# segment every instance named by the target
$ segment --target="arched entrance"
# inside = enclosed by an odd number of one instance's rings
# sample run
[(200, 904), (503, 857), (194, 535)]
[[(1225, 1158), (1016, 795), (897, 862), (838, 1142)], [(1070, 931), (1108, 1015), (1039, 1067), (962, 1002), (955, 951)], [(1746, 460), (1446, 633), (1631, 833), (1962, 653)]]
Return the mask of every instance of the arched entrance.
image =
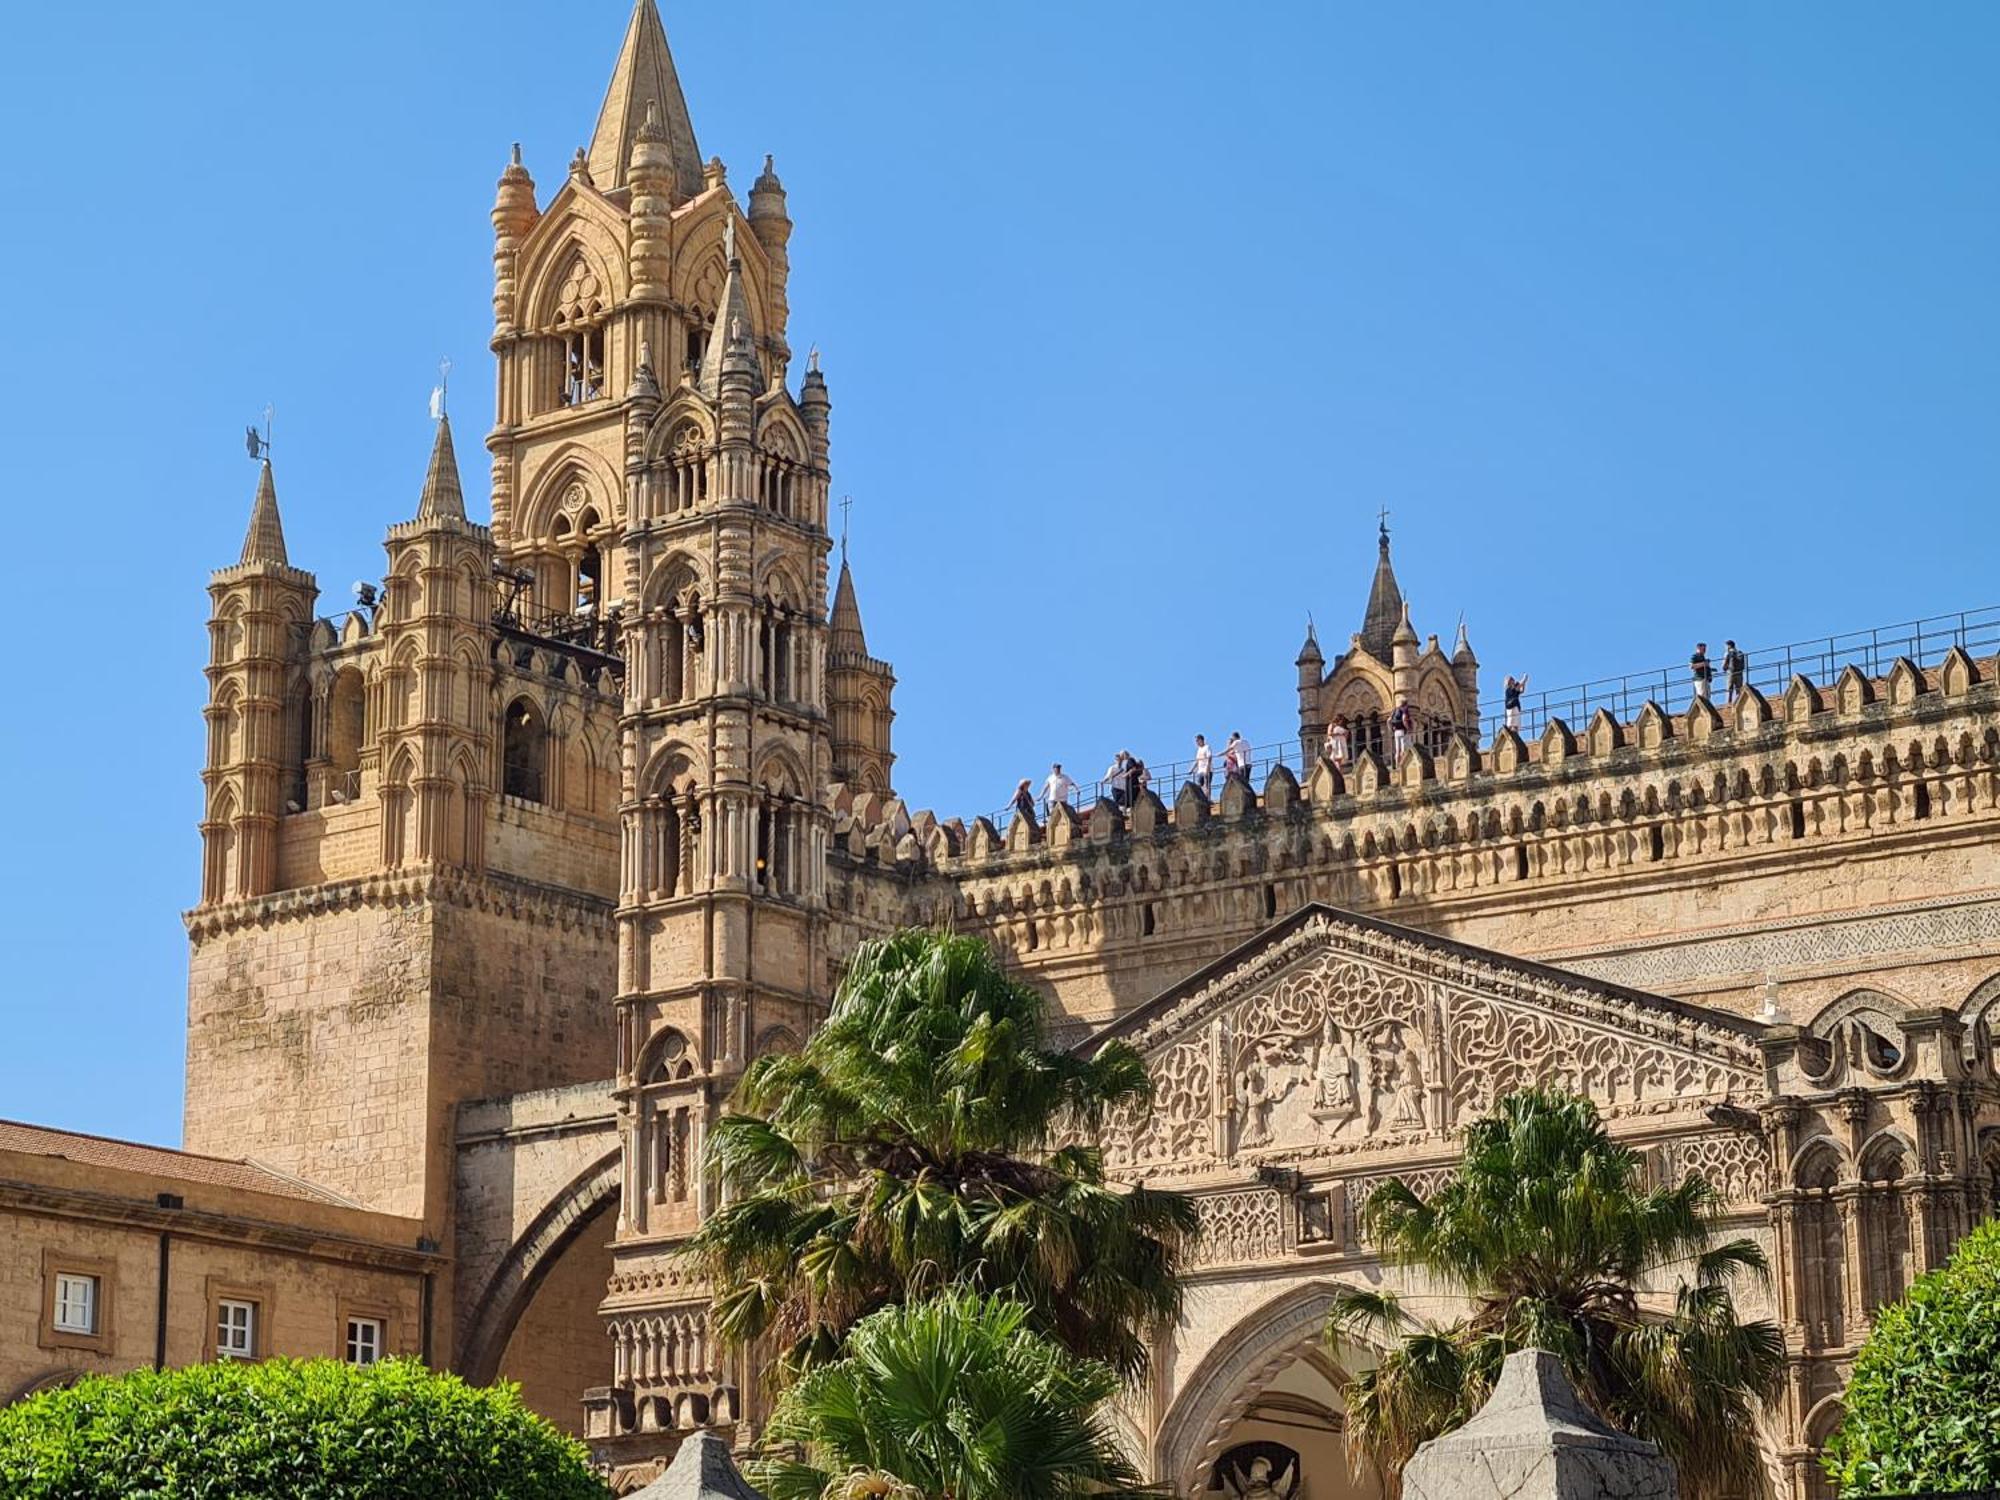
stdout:
[(1323, 1335), (1336, 1291), (1332, 1283), (1318, 1282), (1293, 1289), (1254, 1311), (1230, 1329), (1188, 1375), (1162, 1421), (1154, 1448), (1155, 1476), (1192, 1500), (1379, 1500), (1383, 1489), (1374, 1474), (1353, 1475), (1345, 1454), (1345, 1405), (1340, 1390), (1354, 1374), (1372, 1364), (1373, 1352), (1357, 1345), (1328, 1349)]

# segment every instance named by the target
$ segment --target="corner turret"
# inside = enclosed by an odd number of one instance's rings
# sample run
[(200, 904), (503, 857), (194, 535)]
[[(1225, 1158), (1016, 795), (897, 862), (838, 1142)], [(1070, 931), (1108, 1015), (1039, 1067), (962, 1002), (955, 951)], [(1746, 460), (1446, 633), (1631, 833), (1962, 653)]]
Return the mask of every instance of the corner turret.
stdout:
[(493, 308), (495, 338), (515, 330), (517, 319), (519, 248), (539, 218), (533, 180), (522, 163), (521, 148), (517, 142), (512, 149), (511, 158), (499, 180), (491, 217), (495, 235)]
[[(749, 224), (766, 255), (765, 302), (770, 326), (763, 331), (774, 356), (783, 348), (788, 318), (787, 284), (789, 271), (788, 242), (794, 228), (787, 211), (786, 193), (774, 169), (773, 156), (766, 154), (763, 170), (751, 188), (748, 206)], [(783, 379), (782, 360), (777, 378)]]

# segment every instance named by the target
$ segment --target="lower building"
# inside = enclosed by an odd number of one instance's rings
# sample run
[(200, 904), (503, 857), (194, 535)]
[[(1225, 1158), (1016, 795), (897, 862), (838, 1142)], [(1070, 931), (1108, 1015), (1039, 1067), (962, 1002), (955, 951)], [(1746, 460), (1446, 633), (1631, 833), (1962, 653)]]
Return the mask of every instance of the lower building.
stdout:
[(391, 1355), (435, 1358), (434, 1321), (448, 1263), (423, 1237), (419, 1221), (369, 1210), (320, 1189), (251, 1163), (0, 1121), (0, 1400), (12, 1400), (90, 1374), (272, 1355), (343, 1358), (363, 1365)]

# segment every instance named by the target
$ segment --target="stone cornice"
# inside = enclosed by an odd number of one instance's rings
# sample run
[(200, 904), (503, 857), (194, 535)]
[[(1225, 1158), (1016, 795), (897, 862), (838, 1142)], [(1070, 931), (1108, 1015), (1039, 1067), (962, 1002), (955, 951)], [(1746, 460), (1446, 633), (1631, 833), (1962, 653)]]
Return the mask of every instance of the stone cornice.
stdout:
[(614, 932), (614, 903), (608, 899), (540, 884), (496, 872), (472, 875), (449, 869), (416, 869), (383, 872), (229, 903), (195, 907), (183, 915), (190, 938), (197, 941), (255, 927), (270, 927), (342, 910), (411, 908), (441, 906), (497, 913), (554, 927), (594, 931), (609, 941)]

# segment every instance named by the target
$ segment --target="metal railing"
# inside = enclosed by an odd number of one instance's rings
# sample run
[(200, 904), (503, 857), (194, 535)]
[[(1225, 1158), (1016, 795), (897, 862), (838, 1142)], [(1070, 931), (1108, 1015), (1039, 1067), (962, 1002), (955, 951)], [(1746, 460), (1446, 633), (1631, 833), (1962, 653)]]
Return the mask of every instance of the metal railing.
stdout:
[[(1745, 684), (1771, 699), (1781, 697), (1797, 674), (1807, 676), (1822, 690), (1830, 689), (1849, 664), (1873, 680), (1883, 677), (1905, 656), (1920, 668), (1934, 666), (1956, 647), (1977, 658), (2000, 654), (2000, 605), (1745, 651)], [(1579, 735), (1601, 707), (1622, 723), (1631, 723), (1650, 700), (1671, 715), (1684, 712), (1696, 695), (1690, 664), (1682, 664), (1523, 695), (1519, 732), (1527, 741), (1539, 738), (1552, 718), (1560, 718)], [(1251, 751), (1251, 773), (1260, 783), (1275, 765), (1283, 764), (1303, 783), (1311, 772), (1318, 747), (1308, 757), (1296, 733), (1291, 738), (1258, 742)], [(1183, 785), (1194, 776), (1194, 761), (1147, 762), (1146, 786), (1170, 806)], [(1387, 765), (1391, 759), (1385, 714), (1356, 727), (1352, 755), (1371, 748)], [(1448, 748), (1457, 726), (1434, 715), (1421, 715), (1416, 740), (1435, 756)], [(1494, 697), (1479, 704), (1478, 741), (1487, 747), (1506, 722), (1504, 698)], [(1101, 797), (1112, 797), (1109, 778), (1079, 779), (1068, 805), (1084, 813)], [(1720, 642), (1711, 642), (1712, 700), (1720, 709), (1730, 697)], [(1219, 796), (1224, 785), (1223, 746), (1214, 744), (1209, 796)], [(1037, 817), (1045, 821), (1050, 808), (1040, 778), (1030, 783)], [(1016, 812), (1012, 805), (985, 816), (1003, 834)]]
[(578, 648), (615, 661), (621, 659), (616, 622), (593, 613), (565, 612), (539, 607), (526, 600), (514, 600), (495, 610), (493, 615), (494, 623), (504, 629), (567, 647)]
[[(1975, 657), (2000, 653), (2000, 605), (1746, 651), (1745, 684), (1772, 700), (1784, 694), (1795, 675), (1805, 675), (1822, 689), (1830, 688), (1849, 664), (1871, 679), (1886, 676), (1898, 658), (1907, 657), (1918, 666), (1934, 665), (1956, 646)], [(1523, 695), (1520, 732), (1525, 739), (1538, 738), (1552, 718), (1559, 718), (1580, 734), (1599, 709), (1607, 709), (1620, 723), (1630, 723), (1650, 700), (1672, 715), (1686, 710), (1696, 694), (1689, 661), (1671, 666)], [(1488, 743), (1505, 724), (1504, 699), (1497, 697), (1480, 703), (1481, 740)], [(1722, 668), (1722, 642), (1710, 641), (1711, 700), (1721, 707), (1731, 694)]]
[[(1243, 778), (1259, 785), (1280, 764), (1304, 784), (1320, 754), (1317, 745), (1309, 756), (1296, 732), (1288, 739), (1262, 742), (1251, 746)], [(1157, 764), (1144, 761), (1144, 786), (1171, 808), (1182, 787), (1194, 779), (1196, 762), (1191, 758)], [(1350, 725), (1350, 762), (1366, 751), (1373, 752), (1387, 765), (1394, 759), (1392, 734), (1385, 715), (1371, 715)], [(1419, 712), (1412, 740), (1435, 756), (1446, 752), (1459, 726), (1445, 717)], [(1094, 780), (1075, 778), (1077, 790), (1065, 799), (1070, 808), (1085, 814), (1101, 799), (1121, 803), (1107, 767), (1107, 774)], [(1211, 769), (1206, 794), (1212, 799), (1220, 797), (1226, 783), (1225, 744), (1212, 744)], [(1037, 820), (1046, 821), (1051, 806), (1044, 794), (1045, 779), (1031, 783)], [(1013, 804), (984, 816), (1003, 834), (1017, 812)], [(1121, 804), (1128, 807), (1137, 800), (1140, 790), (1126, 790)]]

